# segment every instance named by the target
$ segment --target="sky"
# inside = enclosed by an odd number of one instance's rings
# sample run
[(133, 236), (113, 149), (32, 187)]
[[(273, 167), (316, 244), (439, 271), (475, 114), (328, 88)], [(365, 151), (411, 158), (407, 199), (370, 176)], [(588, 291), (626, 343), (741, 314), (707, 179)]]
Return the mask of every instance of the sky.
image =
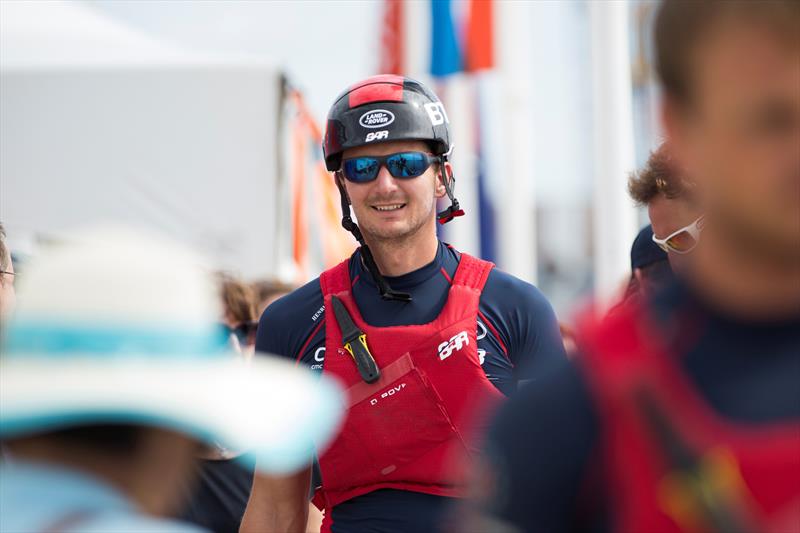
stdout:
[(99, 12), (158, 38), (188, 49), (252, 54), (273, 62), (287, 73), (290, 82), (305, 94), (312, 111), (321, 122), (335, 96), (355, 80), (373, 74), (378, 65), (381, 7), (380, 2), (364, 1), (285, 0), (257, 1), (230, 0), (220, 1), (166, 0), (83, 0), (87, 4)]

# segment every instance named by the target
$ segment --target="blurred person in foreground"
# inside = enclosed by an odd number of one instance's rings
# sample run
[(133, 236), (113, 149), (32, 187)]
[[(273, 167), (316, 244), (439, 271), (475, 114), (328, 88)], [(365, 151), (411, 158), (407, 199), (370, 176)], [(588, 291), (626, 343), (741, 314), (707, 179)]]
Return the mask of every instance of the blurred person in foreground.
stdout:
[(290, 472), (309, 460), (297, 451), (313, 439), (325, 441), (337, 425), (337, 388), (278, 361), (264, 359), (246, 364), (232, 355), (218, 323), (219, 304), (213, 281), (199, 268), (203, 261), (174, 244), (123, 229), (73, 234), (69, 242), (43, 253), (30, 265), (18, 287), (20, 300), (0, 345), (0, 437), (8, 454), (0, 469), (0, 531), (19, 532), (71, 531), (134, 532), (200, 531), (194, 527), (164, 518), (176, 510), (199, 445), (217, 443), (257, 450), (259, 465), (271, 472)]
[(689, 181), (673, 156), (668, 143), (664, 142), (650, 155), (644, 169), (630, 177), (628, 183), (629, 196), (639, 205), (647, 207), (652, 229), (651, 238), (654, 243), (667, 253), (673, 270), (680, 271), (688, 260), (687, 254), (691, 253), (698, 244), (704, 221), (702, 211), (693, 192), (693, 183)]
[[(242, 457), (242, 450), (230, 450), (215, 446), (206, 448), (199, 453), (195, 470), (197, 481), (196, 485), (190, 488), (186, 506), (178, 516), (184, 520), (218, 533), (234, 533), (238, 531), (247, 504), (254, 475), (252, 456)], [(247, 359), (253, 356), (257, 323), (255, 313), (255, 296), (250, 286), (228, 274), (218, 273), (216, 277), (222, 305), (221, 321), (228, 336), (230, 348)]]
[[(287, 283), (274, 279), (261, 279), (253, 282), (250, 285), (256, 300), (256, 307), (257, 317), (261, 316), (269, 305), (296, 289), (297, 287)], [(308, 519), (306, 527), (306, 531), (311, 532), (316, 532), (320, 531), (322, 520), (322, 513), (313, 504), (309, 503), (308, 508)], [(248, 487), (248, 495), (250, 491), (250, 487)]]
[[(4, 323), (14, 306), (16, 300), (15, 287), (15, 273), (10, 251), (6, 239), (6, 234), (2, 223), (0, 223), (0, 323)], [(0, 324), (0, 332), (3, 330)]]
[(653, 231), (651, 225), (647, 225), (640, 230), (632, 245), (630, 254), (631, 268), (631, 275), (624, 294), (623, 302), (633, 297), (647, 297), (670, 283), (673, 279), (673, 273), (669, 262), (667, 253), (653, 241)]
[[(354, 85), (338, 96), (329, 113), (323, 149), (328, 170), (333, 173), (342, 198), (343, 226), (353, 233), (362, 246), (347, 260), (267, 308), (261, 320), (256, 351), (273, 352), (341, 380), (347, 389), (349, 411), (340, 436), (327, 451), (320, 451), (321, 485), (316, 486), (315, 505), (326, 510), (322, 531), (426, 532), (434, 530), (443, 510), (466, 489), (460, 462), (474, 448), (472, 438), (483, 422), (477, 414), (516, 391), (519, 383), (536, 379), (565, 358), (556, 318), (548, 301), (535, 287), (494, 268), (492, 264), (461, 253), (437, 239), (436, 222), (444, 223), (462, 214), (454, 195), (449, 120), (441, 102), (429, 88), (412, 79), (387, 75), (371, 77)], [(241, 530), (293, 532), (304, 528), (311, 470), (290, 478), (270, 481), (256, 479)], [(440, 198), (451, 205), (437, 214), (436, 204)], [(351, 206), (359, 223), (351, 219)]]
[(673, 154), (695, 184), (697, 199), (707, 216), (702, 245), (694, 251), (686, 269), (667, 290), (598, 322), (590, 318), (579, 335), (578, 369), (568, 366), (546, 383), (525, 390), (498, 417), (487, 443), (486, 463), (477, 475), (476, 497), (485, 510), (483, 523), (473, 522), (473, 527), (491, 531), (582, 531), (673, 532), (681, 531), (794, 532), (800, 528), (800, 186), (800, 5), (797, 1), (743, 2), (694, 2), (667, 0), (661, 4), (655, 24), (658, 70), (664, 89), (663, 118)]

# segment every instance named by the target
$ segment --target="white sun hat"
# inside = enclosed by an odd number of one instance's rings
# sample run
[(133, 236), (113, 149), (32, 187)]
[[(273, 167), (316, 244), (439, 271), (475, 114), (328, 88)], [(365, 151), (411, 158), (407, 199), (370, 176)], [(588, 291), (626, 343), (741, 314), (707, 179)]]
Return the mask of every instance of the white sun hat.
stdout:
[(252, 451), (262, 471), (289, 473), (309, 462), (314, 445), (319, 449), (332, 439), (343, 416), (343, 397), (337, 384), (272, 356), (260, 355), (246, 362), (227, 347), (227, 337), (219, 323), (221, 302), (214, 280), (201, 258), (172, 242), (127, 229), (118, 228), (77, 233), (69, 243), (53, 247), (28, 264), (18, 281), (18, 305), (0, 340), (0, 438), (4, 439), (85, 424), (129, 423), (173, 428), (208, 443), (217, 443), (230, 449)]

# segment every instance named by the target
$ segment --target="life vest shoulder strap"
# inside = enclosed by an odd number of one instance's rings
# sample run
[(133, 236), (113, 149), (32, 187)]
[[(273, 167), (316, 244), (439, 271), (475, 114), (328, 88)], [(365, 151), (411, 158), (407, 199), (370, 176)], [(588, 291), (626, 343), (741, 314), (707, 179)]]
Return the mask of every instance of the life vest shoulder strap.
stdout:
[(483, 289), (491, 271), (496, 266), (492, 263), (472, 256), (462, 252), (452, 283), (453, 286), (459, 286), (477, 290), (479, 293)]
[[(493, 263), (479, 259), (462, 252), (453, 280), (452, 285), (476, 290), (480, 292), (484, 287), (490, 272), (495, 267)], [(350, 259), (346, 259), (337, 265), (323, 272), (320, 276), (320, 284), (323, 297), (350, 291), (351, 285), (349, 274), (349, 267)]]
[(348, 258), (337, 265), (323, 272), (320, 276), (320, 286), (324, 298), (331, 295), (349, 291), (351, 287), (350, 285), (349, 268), (350, 259)]

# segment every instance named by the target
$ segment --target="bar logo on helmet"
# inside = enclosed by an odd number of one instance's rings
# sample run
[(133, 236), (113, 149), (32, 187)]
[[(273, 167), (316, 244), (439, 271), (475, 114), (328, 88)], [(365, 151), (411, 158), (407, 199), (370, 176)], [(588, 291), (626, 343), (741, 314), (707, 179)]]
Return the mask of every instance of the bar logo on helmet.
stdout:
[(377, 128), (384, 127), (394, 122), (395, 118), (394, 114), (390, 111), (381, 109), (377, 109), (366, 112), (359, 118), (359, 123), (362, 127), (369, 128)]
[(381, 131), (369, 132), (366, 137), (365, 142), (370, 142), (383, 139), (387, 139), (389, 135), (389, 130), (383, 130)]

